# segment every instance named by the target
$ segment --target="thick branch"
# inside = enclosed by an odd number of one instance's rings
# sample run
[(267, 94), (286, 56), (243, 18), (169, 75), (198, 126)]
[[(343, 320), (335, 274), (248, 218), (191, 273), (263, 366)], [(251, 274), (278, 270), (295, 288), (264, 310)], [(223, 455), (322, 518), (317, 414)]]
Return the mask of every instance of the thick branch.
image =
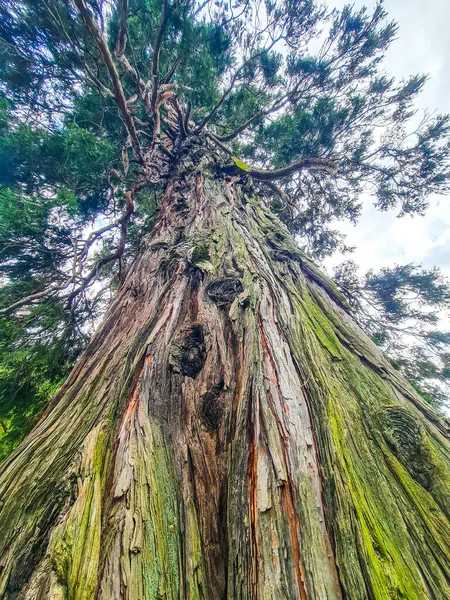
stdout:
[(178, 125), (180, 133), (181, 139), (185, 139), (187, 134), (185, 126), (185, 121), (182, 109), (178, 101), (174, 96), (172, 99), (172, 103), (174, 107), (177, 114)]
[(114, 92), (115, 99), (124, 119), (125, 124), (130, 137), (132, 146), (135, 156), (139, 163), (143, 163), (143, 157), (134, 122), (128, 107), (119, 75), (112, 56), (105, 39), (94, 20), (86, 5), (85, 0), (73, 0), (79, 11), (85, 23), (88, 30), (98, 47), (101, 53), (114, 87)]
[(305, 158), (300, 160), (292, 162), (290, 165), (276, 170), (268, 170), (250, 169), (249, 173), (255, 180), (262, 181), (270, 181), (283, 178), (293, 173), (303, 170), (313, 170), (324, 171), (331, 175), (337, 175), (337, 167), (331, 160), (316, 158)]
[[(120, 4), (119, 9), (119, 32), (115, 50), (114, 53), (117, 60), (126, 73), (129, 75), (136, 85), (139, 96), (145, 101), (145, 84), (141, 81), (138, 73), (135, 68), (133, 68), (125, 54), (126, 44), (127, 46), (128, 20), (128, 0), (119, 0)], [(130, 104), (130, 100), (128, 100), (128, 104)]]

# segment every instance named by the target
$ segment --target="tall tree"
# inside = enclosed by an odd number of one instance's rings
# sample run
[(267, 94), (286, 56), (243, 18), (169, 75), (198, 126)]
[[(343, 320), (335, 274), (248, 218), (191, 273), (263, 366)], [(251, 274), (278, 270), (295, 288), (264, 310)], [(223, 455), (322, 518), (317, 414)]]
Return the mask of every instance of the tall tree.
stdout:
[(382, 73), (379, 61), (397, 32), (379, 3), (372, 13), (349, 8), (329, 13), (312, 1), (203, 3), (137, 0), (109, 2), (4, 0), (1, 6), (3, 116), (1, 150), (4, 217), (2, 315), (13, 344), (33, 334), (67, 366), (76, 357), (73, 336), (116, 290), (103, 322), (35, 428), (0, 467), (0, 595), (7, 599), (156, 598), (445, 599), (449, 595), (450, 555), (448, 423), (405, 380), (353, 320), (345, 297), (291, 237), (296, 233), (311, 252), (321, 257), (343, 243), (329, 227), (335, 218), (358, 218), (358, 194), (365, 185), (374, 189), (381, 210), (396, 205), (404, 214), (424, 211), (429, 193), (449, 190), (448, 116), (429, 117), (417, 124), (412, 103), (426, 80), (417, 76), (399, 84)]

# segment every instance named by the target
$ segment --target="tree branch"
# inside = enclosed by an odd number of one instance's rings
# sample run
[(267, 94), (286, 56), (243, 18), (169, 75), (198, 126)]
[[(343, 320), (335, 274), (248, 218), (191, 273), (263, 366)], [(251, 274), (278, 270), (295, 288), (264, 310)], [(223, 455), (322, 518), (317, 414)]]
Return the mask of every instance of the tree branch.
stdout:
[(224, 136), (217, 136), (218, 139), (223, 142), (227, 142), (232, 140), (249, 127), (257, 118), (266, 116), (284, 107), (291, 97), (292, 94), (287, 94), (279, 98), (272, 104), (272, 106), (265, 110), (261, 110), (256, 113), (231, 133)]
[[(80, 64), (85, 71), (85, 74), (88, 79), (98, 87), (101, 92), (110, 97), (114, 97), (114, 93), (100, 81), (100, 79), (93, 73), (88, 64), (81, 55), (79, 49), (76, 44), (75, 41), (68, 31), (58, 11), (51, 8), (45, 0), (42, 1), (51, 18), (55, 21), (56, 26), (60, 28), (67, 41), (70, 45)], [(75, 74), (74, 70), (71, 71)]]
[(208, 133), (207, 131), (207, 138), (211, 140), (214, 144), (221, 148), (222, 152), (223, 151), (230, 156), (232, 156), (232, 151), (223, 144), (222, 143), (219, 138), (209, 131)]
[[(81, 284), (67, 295), (69, 306), (75, 297), (86, 289), (99, 272), (100, 268), (109, 263), (120, 258), (123, 254), (125, 247), (127, 235), (127, 229), (128, 223), (134, 210), (133, 194), (146, 184), (142, 182), (130, 190), (125, 193), (126, 202), (124, 212), (118, 220), (90, 234), (84, 243), (82, 248), (79, 254), (75, 249), (74, 262), (72, 274), (67, 280), (60, 284), (53, 284), (41, 291), (31, 294), (0, 310), (0, 316), (8, 316), (21, 307), (32, 303), (36, 300), (51, 296), (63, 290), (66, 290), (72, 284), (81, 279)], [(81, 278), (80, 274), (84, 260), (87, 256), (88, 251), (91, 246), (101, 235), (119, 225), (121, 231), (119, 244), (116, 250), (111, 254), (98, 260), (92, 269), (85, 277)]]
[(172, 97), (172, 103), (174, 107), (177, 114), (178, 125), (180, 133), (181, 139), (185, 139), (187, 134), (185, 126), (185, 122), (183, 112), (181, 107), (176, 97)]
[(125, 53), (127, 43), (128, 25), (128, 0), (119, 0), (119, 33), (114, 53), (117, 60), (126, 73), (130, 76), (136, 85), (139, 96), (145, 101), (145, 85), (140, 79), (138, 72), (130, 63)]
[(280, 40), (280, 36), (272, 41), (270, 45), (262, 50), (251, 56), (246, 60), (242, 64), (235, 72), (232, 78), (230, 85), (226, 89), (223, 94), (221, 98), (214, 108), (210, 112), (208, 115), (206, 115), (196, 128), (194, 132), (199, 133), (210, 120), (219, 109), (225, 101), (234, 88), (235, 83), (239, 75), (245, 67), (249, 65), (252, 61), (256, 59), (266, 52), (267, 52)]
[(262, 181), (263, 184), (267, 186), (270, 190), (280, 197), (284, 204), (283, 210), (283, 212), (286, 208), (291, 207), (291, 203), (288, 197), (285, 192), (272, 181), (268, 180), (264, 181)]
[(170, 83), (170, 81), (175, 73), (181, 61), (181, 57), (178, 57), (174, 62), (172, 66), (163, 78), (162, 77), (161, 83), (165, 84), (166, 83)]
[(155, 109), (159, 85), (159, 58), (160, 50), (165, 29), (170, 13), (170, 9), (169, 0), (163, 0), (163, 12), (160, 25), (155, 43), (153, 52), (152, 67), (153, 84), (152, 91), (152, 108)]
[(127, 41), (128, 23), (128, 0), (119, 0), (119, 32), (115, 52), (116, 57), (118, 58), (124, 55), (125, 50)]
[(70, 307), (75, 297), (86, 289), (94, 278), (98, 275), (100, 269), (107, 264), (121, 258), (124, 252), (127, 238), (127, 229), (128, 223), (134, 210), (133, 195), (143, 185), (139, 185), (125, 193), (126, 203), (124, 212), (120, 220), (121, 231), (119, 244), (115, 252), (98, 260), (90, 272), (84, 277), (80, 286), (71, 292), (68, 296), (68, 304)]
[(66, 284), (61, 285), (53, 285), (46, 288), (43, 291), (32, 294), (12, 304), (5, 308), (0, 310), (0, 316), (7, 316), (13, 313), (17, 309), (23, 306), (31, 303), (41, 298), (50, 296), (54, 293), (66, 288)]
[(119, 75), (112, 56), (105, 39), (94, 20), (86, 5), (85, 0), (73, 0), (83, 19), (89, 32), (97, 45), (107, 68), (114, 87), (114, 96), (118, 106), (123, 116), (124, 120), (131, 142), (134, 154), (139, 163), (143, 163), (143, 157), (135, 125), (127, 104)]
[(248, 173), (256, 180), (261, 181), (270, 181), (282, 178), (299, 171), (304, 170), (313, 170), (324, 171), (331, 175), (336, 175), (338, 171), (336, 165), (331, 160), (316, 158), (305, 158), (300, 160), (292, 162), (290, 165), (276, 170), (269, 170), (249, 169)]

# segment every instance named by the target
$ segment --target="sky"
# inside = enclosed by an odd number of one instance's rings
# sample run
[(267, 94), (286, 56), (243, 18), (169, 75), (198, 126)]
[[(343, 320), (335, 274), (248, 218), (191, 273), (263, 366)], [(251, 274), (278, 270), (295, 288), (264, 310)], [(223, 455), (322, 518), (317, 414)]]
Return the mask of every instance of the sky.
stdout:
[[(439, 266), (446, 275), (450, 277), (450, 196), (431, 196), (429, 208), (425, 216), (396, 218), (397, 211), (381, 212), (374, 208), (372, 197), (363, 198), (363, 213), (356, 227), (347, 223), (338, 224), (338, 228), (347, 235), (347, 245), (356, 246), (355, 252), (346, 255), (336, 254), (325, 262), (326, 269), (331, 273), (334, 266), (347, 259), (351, 259), (361, 266), (361, 272), (395, 264), (419, 263), (428, 268)], [(397, 39), (391, 46), (386, 56), (385, 67), (388, 72), (400, 79), (416, 73), (428, 73), (430, 78), (416, 104), (417, 108), (440, 113), (450, 113), (450, 37), (449, 32), (450, 12), (450, 0), (385, 0), (384, 5), (391, 19), (397, 21), (399, 28)], [(370, 0), (352, 0), (356, 7), (367, 5), (371, 9), (375, 4)], [(327, 0), (329, 5), (341, 8), (350, 0)]]

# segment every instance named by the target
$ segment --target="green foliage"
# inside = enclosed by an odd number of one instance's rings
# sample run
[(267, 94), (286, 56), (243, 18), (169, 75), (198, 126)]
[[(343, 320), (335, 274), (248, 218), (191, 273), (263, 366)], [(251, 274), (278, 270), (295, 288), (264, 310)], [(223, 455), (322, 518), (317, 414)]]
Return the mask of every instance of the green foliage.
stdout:
[[(250, 2), (234, 7), (222, 1), (198, 11), (196, 2), (180, 3), (169, 13), (159, 57), (159, 71), (177, 84), (179, 101), (191, 107), (191, 116), (198, 121), (220, 105), (210, 118), (216, 134), (234, 138), (234, 153), (269, 167), (279, 167), (300, 157), (330, 158), (338, 167), (340, 176), (334, 179), (323, 173), (306, 170), (281, 182), (290, 204), (279, 214), (308, 250), (320, 258), (338, 249), (346, 250), (344, 239), (331, 225), (337, 219), (358, 220), (360, 194), (368, 185), (382, 210), (398, 206), (399, 214), (423, 214), (429, 194), (447, 191), (449, 176), (449, 119), (447, 115), (427, 116), (418, 125), (414, 121), (414, 102), (426, 82), (426, 76), (416, 74), (398, 83), (383, 72), (382, 59), (398, 32), (397, 24), (388, 20), (382, 1), (377, 3), (373, 11), (346, 6), (341, 10), (326, 11), (313, 0), (284, 1), (259, 7)], [(77, 110), (69, 117), (100, 139), (106, 134), (123, 145), (126, 136), (114, 102), (99, 86), (110, 84), (106, 69), (90, 36), (80, 35), (84, 26), (71, 2), (64, 0), (38, 7), (35, 2), (9, 0), (2, 9), (4, 17), (0, 32), (4, 40), (5, 63), (0, 76), (6, 93), (15, 106), (34, 113), (34, 118), (53, 124), (57, 118), (66, 122), (73, 105)], [(130, 0), (127, 39), (130, 63), (143, 82), (150, 76), (154, 39), (159, 27), (162, 7), (161, 0)], [(90, 8), (100, 27), (105, 31), (112, 52), (116, 46), (119, 33), (120, 13), (115, 4), (111, 14), (101, 14), (101, 8), (93, 2)], [(246, 25), (262, 9), (268, 25), (251, 31)], [(126, 71), (121, 80), (128, 98), (135, 94), (135, 81)], [(142, 106), (137, 104), (132, 111), (144, 122), (147, 117)], [(320, 30), (323, 42), (319, 50), (315, 38)], [(236, 134), (245, 123), (245, 141)], [(234, 72), (231, 89), (221, 98)], [(89, 165), (89, 151), (82, 159)]]
[[(108, 167), (113, 155), (108, 139), (97, 139), (92, 132), (73, 123), (58, 131), (50, 131), (22, 122), (13, 116), (4, 100), (0, 107), (0, 275), (2, 281), (0, 292), (0, 306), (7, 306), (37, 292), (65, 281), (75, 235), (97, 219), (110, 201), (107, 177)], [(66, 299), (53, 295), (29, 309), (0, 319), (0, 461), (4, 458), (32, 427), (49, 400), (67, 375), (89, 338), (89, 333), (103, 309), (105, 297), (101, 295), (88, 299), (70, 311)]]
[(68, 374), (82, 348), (85, 341), (82, 336), (78, 335), (62, 309), (56, 303), (48, 301), (35, 308), (24, 318), (14, 318), (0, 321), (0, 461), (2, 461), (21, 440), (36, 422), (50, 399)]

